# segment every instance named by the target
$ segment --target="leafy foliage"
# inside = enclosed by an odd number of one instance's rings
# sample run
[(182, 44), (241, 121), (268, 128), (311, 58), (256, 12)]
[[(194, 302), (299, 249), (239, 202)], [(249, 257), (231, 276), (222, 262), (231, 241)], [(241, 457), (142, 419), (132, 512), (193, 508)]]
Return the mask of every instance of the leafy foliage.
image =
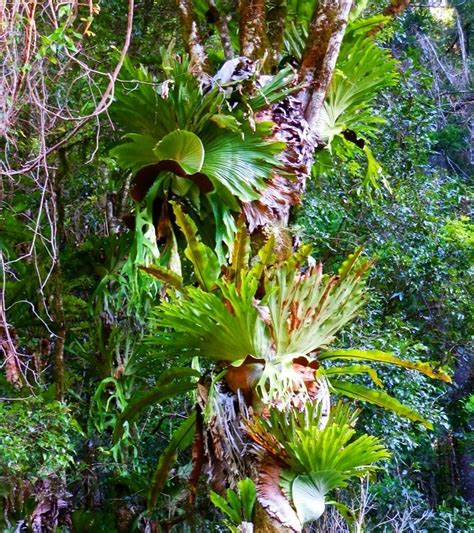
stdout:
[[(256, 200), (278, 163), (274, 157), (285, 145), (268, 139), (271, 132), (271, 123), (259, 122), (252, 129), (245, 106), (235, 108), (230, 102), (231, 91), (221, 89), (218, 84), (203, 89), (191, 72), (188, 59), (174, 57), (169, 49), (163, 56), (164, 80), (156, 81), (144, 67), (134, 68), (130, 60), (126, 60), (122, 87), (117, 90), (113, 113), (116, 119), (127, 132), (128, 142), (118, 146), (111, 151), (123, 168), (135, 173), (135, 195), (140, 201), (151, 186), (153, 190), (153, 199), (173, 197), (184, 199), (195, 212), (197, 221), (213, 218), (215, 227), (214, 240), (220, 261), (225, 255), (222, 245), (231, 245), (235, 229), (232, 213), (239, 210), (239, 202)], [(278, 80), (265, 92), (268, 96), (276, 94), (281, 84)], [(248, 102), (257, 109), (261, 104), (260, 98)], [(152, 226), (155, 221), (149, 212), (146, 221)], [(164, 220), (162, 224), (171, 222)]]
[[(5, 531), (19, 529), (97, 531), (183, 529), (210, 531), (224, 527), (207, 502), (207, 477), (197, 482), (198, 462), (227, 436), (226, 415), (246, 407), (273, 425), (255, 445), (266, 446), (257, 482), (260, 504), (290, 530), (334, 504), (314, 527), (319, 530), (343, 530), (335, 509), (369, 532), (389, 527), (433, 532), (473, 530), (473, 513), (461, 496), (460, 478), (472, 441), (472, 413), (466, 369), (472, 349), (472, 226), (470, 212), (469, 92), (464, 76), (463, 40), (472, 49), (467, 30), (472, 1), (443, 10), (443, 22), (434, 18), (435, 11), (415, 6), (374, 36), (368, 34), (384, 17), (359, 18), (380, 11), (379, 3), (355, 2), (324, 113), (328, 147), (318, 151), (297, 223), (289, 231), (296, 241), (312, 242), (312, 253), (333, 273), (358, 244), (379, 261), (370, 272), (370, 298), (363, 310), (364, 291), (346, 300), (337, 277), (321, 273), (310, 257), (287, 258), (271, 238), (254, 258), (263, 236), (249, 242), (239, 204), (257, 199), (273, 174), (280, 174), (279, 128), (266, 123), (270, 104), (286, 112), (285, 96), (302, 88), (295, 81), (316, 1), (266, 2), (269, 33), (278, 32), (278, 7), (286, 4), (284, 45), (279, 58), (276, 40), (271, 42), (271, 76), (265, 76), (267, 57), (226, 79), (238, 56), (215, 75), (197, 78), (185, 55), (175, 3), (156, 0), (135, 11), (131, 52), (101, 115), (94, 113), (117, 61), (117, 48), (126, 30), (126, 4), (113, 0), (100, 6), (84, 3), (34, 5), (17, 1), (6, 13), (6, 90), (0, 206), (0, 263), (2, 267), (0, 357), (6, 356), (6, 375), (18, 375), (16, 385), (0, 380), (0, 523)], [(364, 402), (358, 428), (383, 440), (393, 459), (372, 475), (368, 490), (375, 503), (364, 518), (357, 510), (361, 495), (357, 474), (332, 491), (337, 502), (327, 501), (326, 489), (340, 480), (340, 475), (291, 470), (264, 457), (289, 457), (279, 442), (300, 444), (288, 438), (256, 395), (275, 402), (282, 420), (298, 422), (308, 400), (319, 402), (328, 383), (330, 392)], [(232, 48), (238, 50), (238, 11), (226, 0), (193, 3), (212, 73), (224, 62), (218, 16), (208, 8), (214, 4), (228, 26)], [(152, 309), (160, 301), (184, 304), (187, 327), (199, 326), (226, 355), (207, 354), (205, 346), (176, 346), (180, 332), (153, 324)], [(246, 496), (233, 484), (233, 495), (220, 504), (230, 528), (247, 528), (255, 495), (250, 482)], [(323, 403), (319, 423), (296, 458), (313, 469), (320, 450), (310, 447), (327, 423), (327, 404)], [(64, 357), (64, 404), (51, 401), (62, 350)], [(201, 421), (207, 391), (213, 405), (222, 400), (222, 408)], [(360, 194), (361, 187), (374, 188), (386, 184), (373, 199)], [(150, 329), (173, 342), (161, 347), (150, 335)], [(429, 380), (453, 375), (454, 387)], [(289, 116), (286, 134), (300, 125)], [(392, 411), (422, 423), (409, 425)], [(276, 400), (283, 390), (291, 390), (286, 402)], [(190, 475), (196, 506), (189, 504)], [(9, 20), (18, 8), (25, 14)], [(319, 297), (330, 286), (330, 298)]]
[(39, 479), (58, 473), (63, 472), (74, 463), (76, 454), (76, 442), (82, 434), (81, 428), (76, 420), (72, 417), (70, 409), (55, 401), (49, 401), (39, 398), (21, 400), (9, 403), (5, 402), (0, 404), (0, 471), (2, 478), (14, 480), (16, 476), (34, 483)]
[[(325, 495), (335, 488), (344, 487), (348, 479), (354, 476), (362, 477), (374, 469), (374, 463), (390, 456), (376, 437), (364, 435), (354, 439), (355, 431), (353, 427), (357, 418), (357, 413), (352, 413), (347, 405), (340, 403), (332, 410), (326, 425), (321, 428), (321, 406), (307, 403), (301, 412), (294, 411), (284, 412), (275, 409), (271, 410), (269, 418), (258, 418), (248, 423), (249, 434), (253, 438), (271, 454), (273, 461), (282, 461), (285, 465), (280, 478), (280, 483), (283, 490), (292, 500), (301, 524), (317, 520), (325, 510)], [(271, 497), (271, 494), (259, 494), (264, 498)]]
[[(363, 276), (372, 263), (359, 261), (360, 249), (343, 264), (337, 276), (322, 276), (322, 265), (309, 267), (304, 273), (301, 269), (311, 250), (306, 246), (283, 262), (265, 265), (267, 251), (262, 248), (258, 261), (250, 267), (237, 271), (230, 269), (229, 274), (214, 282), (203, 278), (201, 264), (209, 269), (209, 251), (204, 247), (194, 246), (194, 253), (188, 255), (192, 260), (201, 287), (187, 287), (159, 306), (155, 318), (157, 328), (153, 344), (164, 354), (180, 354), (186, 358), (201, 356), (214, 361), (226, 361), (237, 367), (245, 363), (248, 356), (266, 362), (257, 387), (265, 398), (272, 398), (277, 389), (281, 392), (297, 377), (290, 368), (293, 360), (299, 356), (307, 356), (330, 343), (337, 331), (354, 316), (363, 301)], [(245, 251), (245, 228), (242, 228), (234, 247), (233, 263), (242, 260), (242, 247)], [(188, 251), (195, 240), (195, 233), (191, 231), (188, 238)], [(257, 293), (263, 286), (263, 294)], [(273, 245), (270, 240), (266, 248)]]
[(237, 485), (237, 493), (231, 489), (227, 489), (225, 498), (213, 491), (210, 492), (210, 496), (211, 502), (225, 514), (227, 518), (224, 522), (232, 533), (237, 533), (241, 530), (237, 527), (244, 523), (252, 523), (254, 508), (256, 500), (256, 488), (254, 483), (249, 477), (239, 481)]

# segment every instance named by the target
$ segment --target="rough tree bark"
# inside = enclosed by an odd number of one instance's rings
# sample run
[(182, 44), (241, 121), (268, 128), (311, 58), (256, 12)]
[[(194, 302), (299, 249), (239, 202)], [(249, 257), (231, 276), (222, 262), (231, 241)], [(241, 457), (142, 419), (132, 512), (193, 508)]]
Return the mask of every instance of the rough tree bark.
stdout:
[(240, 52), (241, 55), (253, 60), (262, 59), (264, 54), (268, 48), (268, 40), (266, 32), (265, 0), (240, 0), (240, 17), (239, 30)]
[(309, 37), (303, 54), (300, 72), (301, 80), (310, 83), (310, 89), (305, 96), (304, 103), (304, 114), (312, 135), (317, 143), (319, 143), (319, 130), (318, 126), (320, 114), (336, 63), (343, 37), (346, 29), (348, 17), (352, 4), (352, 0), (320, 0), (311, 23)]
[(279, 55), (283, 42), (285, 26), (285, 21), (287, 10), (287, 0), (274, 0), (268, 10), (267, 16), (268, 36), (268, 40), (271, 44), (269, 52), (270, 56), (269, 61), (269, 68), (271, 69), (276, 67), (279, 59)]
[(299, 80), (307, 85), (299, 95), (292, 96), (274, 106), (270, 113), (272, 121), (276, 124), (274, 136), (286, 143), (286, 148), (280, 156), (283, 172), (273, 178), (259, 200), (243, 207), (247, 218), (251, 220), (250, 231), (267, 226), (282, 228), (288, 227), (291, 208), (299, 203), (314, 160), (314, 152), (320, 142), (319, 117), (333, 73), (346, 27), (352, 0), (320, 0), (313, 17), (307, 42), (299, 71)]
[(199, 78), (208, 68), (207, 57), (199, 30), (199, 27), (193, 13), (193, 0), (177, 0), (177, 5), (181, 20), (183, 37), (186, 50), (190, 57), (192, 67)]

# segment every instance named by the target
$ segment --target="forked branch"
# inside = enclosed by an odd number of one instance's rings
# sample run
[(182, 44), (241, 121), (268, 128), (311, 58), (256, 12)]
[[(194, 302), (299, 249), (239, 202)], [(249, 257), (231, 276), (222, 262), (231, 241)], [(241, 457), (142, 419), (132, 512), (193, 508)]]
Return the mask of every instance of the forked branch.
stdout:
[(215, 0), (208, 0), (209, 11), (212, 17), (219, 32), (220, 38), (224, 53), (224, 57), (227, 59), (232, 59), (234, 56), (226, 15), (222, 11), (218, 9)]

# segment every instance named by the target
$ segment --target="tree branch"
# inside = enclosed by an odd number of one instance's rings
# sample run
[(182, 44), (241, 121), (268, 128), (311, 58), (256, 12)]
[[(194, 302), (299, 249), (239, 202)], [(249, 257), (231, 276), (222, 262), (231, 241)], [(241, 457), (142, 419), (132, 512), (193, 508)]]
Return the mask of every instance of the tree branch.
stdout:
[[(387, 17), (391, 17), (392, 18), (397, 17), (403, 13), (411, 3), (411, 0), (391, 0), (390, 4), (383, 10), (382, 14)], [(382, 22), (369, 32), (369, 35), (373, 36), (382, 29), (384, 28), (388, 21), (388, 20)]]
[(266, 32), (265, 0), (240, 0), (240, 21), (239, 28), (240, 54), (253, 60), (261, 58), (268, 46), (268, 40)]
[(402, 12), (406, 10), (412, 0), (391, 0), (390, 4), (383, 10), (383, 15), (393, 17), (399, 16)]
[(199, 30), (198, 25), (193, 12), (193, 0), (177, 0), (177, 5), (180, 15), (182, 26), (183, 38), (186, 50), (191, 59), (191, 65), (193, 69), (198, 76), (202, 75), (207, 69), (207, 57)]
[(284, 36), (285, 22), (287, 11), (287, 0), (274, 0), (268, 11), (267, 17), (268, 31), (268, 39), (271, 44), (270, 51), (270, 67), (274, 67), (278, 65), (279, 56), (282, 46)]
[(224, 57), (228, 60), (234, 58), (234, 53), (231, 42), (226, 16), (220, 11), (218, 9), (216, 5), (215, 0), (209, 0), (207, 1), (209, 8), (209, 10), (215, 22), (215, 24), (219, 32), (220, 37), (224, 53)]
[(308, 40), (303, 54), (300, 73), (300, 80), (310, 82), (310, 88), (304, 101), (305, 117), (314, 136), (318, 137), (317, 125), (328, 87), (331, 80), (347, 24), (348, 17), (352, 4), (352, 0), (320, 0), (312, 20)]
[(63, 146), (93, 118), (98, 116), (108, 109), (113, 101), (115, 83), (117, 80), (121, 69), (125, 60), (126, 55), (130, 46), (133, 28), (134, 0), (128, 0), (127, 27), (124, 42), (118, 62), (112, 74), (108, 74), (109, 82), (98, 104), (95, 109), (91, 114), (78, 118), (76, 126), (69, 131), (63, 138), (42, 152), (32, 160), (28, 162), (21, 168), (17, 170), (9, 170), (5, 172), (6, 175), (11, 176), (24, 174), (33, 170), (51, 154)]

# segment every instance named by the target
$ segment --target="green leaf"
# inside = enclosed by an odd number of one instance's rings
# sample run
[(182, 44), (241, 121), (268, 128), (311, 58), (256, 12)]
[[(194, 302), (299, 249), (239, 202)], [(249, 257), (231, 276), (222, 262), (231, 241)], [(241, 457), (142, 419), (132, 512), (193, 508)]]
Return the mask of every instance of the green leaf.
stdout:
[[(231, 506), (226, 499), (221, 496), (215, 492), (211, 490), (210, 495), (211, 502), (225, 514), (225, 515), (229, 517), (232, 522), (236, 525), (240, 524), (242, 522), (240, 513)], [(229, 492), (234, 492), (229, 489), (227, 491), (227, 496), (229, 496)]]
[(177, 459), (177, 453), (179, 449), (183, 450), (191, 444), (195, 428), (196, 414), (194, 411), (175, 431), (169, 443), (161, 455), (151, 483), (148, 495), (148, 502), (147, 507), (150, 512), (154, 509), (160, 493), (164, 487), (170, 471)]
[(156, 146), (153, 151), (156, 157), (157, 161), (175, 161), (186, 174), (194, 174), (201, 171), (203, 165), (205, 154), (203, 145), (199, 137), (195, 134), (189, 131), (181, 130), (177, 130), (170, 133), (161, 139)]
[(171, 270), (157, 265), (152, 265), (148, 266), (139, 266), (139, 269), (153, 276), (158, 279), (164, 283), (169, 285), (179, 290), (182, 290), (183, 281), (182, 277), (177, 274)]
[(227, 500), (232, 508), (236, 515), (238, 514), (239, 518), (239, 520), (242, 520), (242, 508), (240, 499), (238, 495), (233, 490), (229, 489), (227, 489), (226, 494)]
[(319, 519), (325, 510), (325, 496), (326, 492), (324, 484), (320, 482), (321, 476), (311, 475), (300, 475), (295, 478), (291, 486), (291, 496), (300, 522), (304, 525), (309, 522)]
[(256, 131), (252, 131), (247, 124), (243, 124), (241, 133), (237, 133), (222, 129), (210, 124), (203, 133), (201, 138), (205, 149), (205, 157), (202, 172), (208, 176), (217, 188), (219, 184), (227, 192), (246, 203), (259, 198), (260, 192), (264, 189), (266, 181), (271, 178), (273, 170), (277, 168), (279, 163), (275, 156), (284, 148), (284, 144), (279, 142), (272, 142), (266, 139), (270, 135), (272, 124), (261, 122), (256, 126)]
[(373, 368), (368, 365), (350, 365), (352, 366), (334, 367), (329, 368), (324, 371), (327, 376), (331, 376), (340, 374), (347, 375), (356, 375), (366, 373), (370, 376), (374, 383), (379, 387), (383, 388), (383, 384), (379, 378), (377, 372)]
[(312, 266), (302, 274), (298, 268), (309, 253), (308, 248), (303, 248), (278, 268), (274, 269), (265, 283), (266, 297), (263, 302), (269, 307), (276, 352), (279, 357), (294, 355), (304, 355), (326, 346), (333, 341), (335, 334), (349, 321), (354, 318), (365, 301), (365, 273), (371, 265), (371, 261), (358, 262), (358, 254), (354, 254), (342, 267), (338, 276), (323, 275), (321, 264)]
[(271, 235), (260, 250), (259, 249), (258, 256), (259, 260), (254, 264), (250, 270), (250, 274), (256, 278), (260, 280), (265, 269), (267, 267), (276, 261), (275, 248), (275, 236)]
[(230, 271), (232, 275), (232, 279), (236, 281), (238, 285), (240, 285), (239, 280), (241, 272), (248, 267), (248, 265), (250, 254), (250, 238), (243, 218), (240, 218), (238, 224), (238, 229), (233, 244), (231, 254), (231, 258)]
[(188, 245), (185, 251), (186, 257), (192, 262), (197, 280), (206, 291), (212, 290), (220, 274), (220, 267), (218, 259), (216, 255), (212, 249), (202, 243), (197, 236), (197, 228), (194, 222), (189, 215), (185, 214), (179, 204), (175, 202), (171, 202), (177, 223), (185, 237)]
[(239, 491), (240, 498), (242, 506), (244, 520), (248, 522), (252, 522), (253, 516), (253, 512), (256, 500), (256, 488), (255, 484), (253, 480), (249, 478), (244, 479), (239, 481), (237, 486)]
[(382, 391), (374, 390), (358, 384), (334, 380), (331, 380), (331, 385), (337, 393), (354, 399), (368, 402), (392, 411), (413, 421), (421, 423), (429, 429), (433, 429), (433, 424), (426, 419), (413, 409), (401, 403), (396, 399)]
[(240, 128), (241, 124), (235, 117), (231, 115), (219, 114), (214, 114), (210, 120), (216, 124), (219, 128), (223, 128), (240, 134), (241, 129)]
[(389, 353), (376, 350), (362, 350), (352, 349), (344, 350), (338, 349), (323, 352), (317, 356), (319, 360), (332, 359), (355, 360), (367, 360), (396, 365), (405, 368), (418, 371), (432, 378), (442, 380), (448, 383), (452, 382), (451, 378), (447, 373), (440, 369), (433, 369), (428, 363), (417, 361), (413, 362), (407, 360), (403, 360)]
[(382, 90), (394, 85), (399, 77), (396, 68), (397, 63), (386, 50), (376, 45), (373, 38), (365, 34), (359, 35), (348, 28), (340, 51), (336, 70), (332, 79), (320, 117), (320, 129), (323, 138), (330, 144), (333, 138), (348, 129), (354, 131), (357, 135), (374, 136), (379, 129), (379, 124), (384, 121), (368, 107)]
[(302, 85), (293, 83), (295, 79), (295, 70), (291, 67), (285, 67), (272, 76), (270, 81), (261, 87), (260, 88), (256, 88), (255, 95), (250, 98), (248, 102), (249, 106), (255, 111), (269, 106), (273, 103), (281, 100), (288, 95), (299, 91), (302, 87)]
[[(253, 303), (255, 292), (258, 287), (257, 280), (242, 279), (241, 293), (239, 294), (234, 284), (218, 282), (216, 292), (208, 292), (196, 287), (189, 287), (185, 292), (185, 298), (172, 298), (167, 302), (162, 302), (156, 313), (156, 324), (158, 328), (156, 339), (161, 349), (166, 353), (181, 354), (185, 357), (203, 356), (213, 360), (234, 362), (243, 359), (250, 354), (259, 357), (268, 351), (268, 341), (265, 336), (264, 325), (258, 320), (258, 312)], [(216, 293), (221, 289), (221, 295)]]
[[(271, 407), (269, 417), (251, 421), (248, 427), (250, 437), (258, 433), (259, 439), (254, 439), (261, 444), (268, 441), (269, 445), (268, 449), (277, 461), (284, 461), (290, 472), (307, 475), (321, 474), (320, 480), (324, 480), (324, 492), (346, 485), (346, 480), (354, 476), (360, 477), (376, 469), (375, 462), (388, 458), (389, 454), (379, 439), (373, 436), (365, 435), (356, 438), (355, 424), (357, 420), (357, 412), (352, 412), (349, 405), (339, 402), (331, 411), (324, 427), (320, 425), (322, 413), (321, 405), (307, 403), (302, 411), (282, 411)], [(293, 478), (283, 473), (280, 477), (282, 483)]]
[(129, 133), (123, 137), (132, 141), (120, 145), (114, 148), (110, 152), (111, 155), (116, 158), (118, 163), (121, 168), (129, 170), (133, 173), (135, 173), (143, 167), (156, 163), (156, 157), (153, 151), (157, 141), (150, 136), (133, 133)]

